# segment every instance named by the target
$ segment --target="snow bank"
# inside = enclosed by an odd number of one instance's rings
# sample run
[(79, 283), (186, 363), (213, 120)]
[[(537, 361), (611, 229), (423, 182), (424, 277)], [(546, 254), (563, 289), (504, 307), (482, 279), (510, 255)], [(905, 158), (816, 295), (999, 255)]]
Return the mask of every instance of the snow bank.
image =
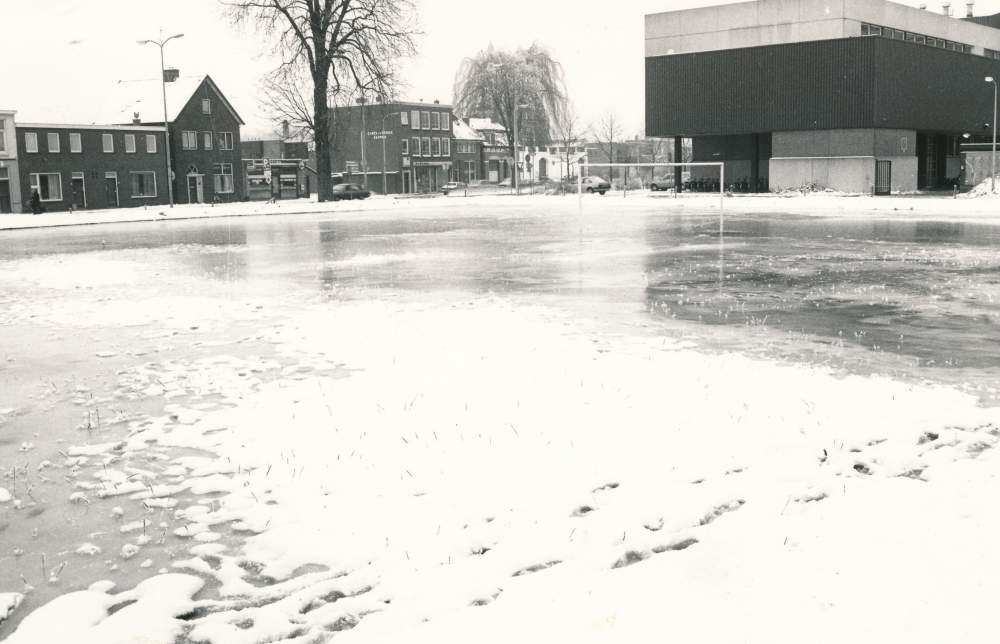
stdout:
[[(1000, 558), (993, 547), (1000, 524), (998, 461), (1000, 410), (978, 408), (974, 398), (948, 388), (920, 388), (882, 378), (838, 378), (823, 369), (781, 366), (736, 355), (702, 355), (666, 338), (608, 336), (550, 310), (480, 300), (453, 304), (329, 303), (302, 310), (287, 324), (263, 331), (285, 364), (346, 365), (346, 379), (291, 368), (255, 383), (228, 407), (150, 422), (126, 439), (126, 450), (142, 451), (147, 444), (208, 449), (219, 458), (184, 457), (173, 461), (175, 479), (154, 481), (149, 497), (222, 492), (210, 504), (182, 502), (174, 510), (169, 539), (181, 545), (174, 569), (115, 596), (93, 591), (69, 594), (30, 614), (10, 641), (114, 641), (125, 634), (169, 641), (182, 631), (177, 617), (194, 609), (191, 597), (206, 577), (219, 589), (183, 620), (185, 639), (220, 644), (329, 637), (345, 642), (538, 641), (635, 641), (648, 640), (790, 642), (993, 640), (992, 599), (1000, 595)], [(187, 366), (189, 379), (201, 379), (200, 371), (247, 373), (238, 360)], [(239, 549), (219, 539), (245, 538)], [(138, 600), (108, 617), (113, 605)]]

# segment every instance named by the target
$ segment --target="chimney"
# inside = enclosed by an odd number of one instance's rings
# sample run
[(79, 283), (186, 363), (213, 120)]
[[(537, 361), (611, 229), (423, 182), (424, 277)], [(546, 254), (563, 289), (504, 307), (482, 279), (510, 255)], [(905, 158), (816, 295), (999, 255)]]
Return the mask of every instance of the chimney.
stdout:
[(942, 8), (944, 17), (945, 16), (949, 16), (950, 12), (950, 2), (947, 1), (942, 3)]
[(433, 100), (434, 104), (438, 104), (440, 103), (438, 99)]
[(926, 10), (926, 4), (920, 4), (919, 7), (920, 10)]
[(139, 112), (134, 112), (133, 115), (133, 125), (141, 125), (141, 119), (139, 118), (140, 114)]
[(966, 17), (970, 17), (969, 18), (973, 17), (973, 8), (974, 4), (973, 0), (967, 0), (966, 4), (967, 8), (967, 12)]
[(289, 121), (285, 119), (282, 123), (282, 139), (289, 139)]
[(168, 68), (163, 71), (163, 81), (168, 83), (173, 82), (179, 77), (179, 71), (175, 68)]

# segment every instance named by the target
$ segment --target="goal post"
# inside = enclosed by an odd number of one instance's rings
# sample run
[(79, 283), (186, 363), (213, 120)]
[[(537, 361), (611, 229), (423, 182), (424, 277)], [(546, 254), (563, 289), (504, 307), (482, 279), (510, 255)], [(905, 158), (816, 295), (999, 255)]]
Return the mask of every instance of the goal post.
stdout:
[[(577, 189), (578, 195), (578, 212), (582, 218), (582, 207), (583, 189), (582, 182), (584, 172), (592, 168), (666, 168), (711, 167), (719, 167), (720, 233), (722, 229), (722, 210), (724, 206), (725, 185), (724, 162), (694, 162), (680, 163), (672, 162), (669, 163), (578, 163)], [(677, 191), (678, 185), (673, 188)]]

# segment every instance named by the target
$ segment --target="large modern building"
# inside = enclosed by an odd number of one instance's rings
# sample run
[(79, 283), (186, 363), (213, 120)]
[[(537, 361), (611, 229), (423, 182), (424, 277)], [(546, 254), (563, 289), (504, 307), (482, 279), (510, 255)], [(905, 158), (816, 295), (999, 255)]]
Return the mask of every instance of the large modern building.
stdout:
[[(748, 185), (777, 190), (810, 184), (846, 191), (901, 191), (952, 186), (959, 178), (959, 143), (985, 141), (992, 137), (995, 84), (985, 80), (988, 76), (1000, 82), (1000, 16), (973, 17), (971, 2), (962, 17), (952, 17), (948, 1), (937, 11), (914, 8), (882, 0), (759, 0), (750, 2), (647, 15), (645, 21), (646, 133), (655, 137), (691, 138), (694, 161), (724, 161), (727, 182), (746, 177)], [(692, 174), (716, 172), (702, 167)]]

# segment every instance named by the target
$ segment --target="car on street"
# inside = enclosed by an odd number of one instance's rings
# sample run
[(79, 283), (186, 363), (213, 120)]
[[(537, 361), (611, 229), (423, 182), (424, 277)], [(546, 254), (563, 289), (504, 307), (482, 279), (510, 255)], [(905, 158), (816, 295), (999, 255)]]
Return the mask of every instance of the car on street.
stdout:
[[(650, 185), (650, 190), (653, 191), (669, 190), (675, 188), (675, 178), (674, 174), (669, 174), (654, 180)], [(690, 172), (682, 172), (682, 185), (686, 184), (690, 179)]]
[(449, 192), (459, 190), (465, 190), (466, 184), (462, 182), (448, 182), (441, 187), (441, 192), (445, 195), (449, 194)]
[(597, 176), (588, 176), (581, 179), (580, 188), (581, 192), (592, 193), (597, 192), (603, 196), (610, 189), (610, 185), (608, 182)]
[(510, 187), (512, 184), (512, 179), (510, 178), (506, 178), (499, 182), (497, 185), (501, 187)]
[(365, 199), (371, 196), (371, 192), (361, 187), (360, 185), (351, 183), (342, 183), (333, 186), (332, 193), (332, 200), (336, 201), (345, 199), (350, 200), (361, 199)]

